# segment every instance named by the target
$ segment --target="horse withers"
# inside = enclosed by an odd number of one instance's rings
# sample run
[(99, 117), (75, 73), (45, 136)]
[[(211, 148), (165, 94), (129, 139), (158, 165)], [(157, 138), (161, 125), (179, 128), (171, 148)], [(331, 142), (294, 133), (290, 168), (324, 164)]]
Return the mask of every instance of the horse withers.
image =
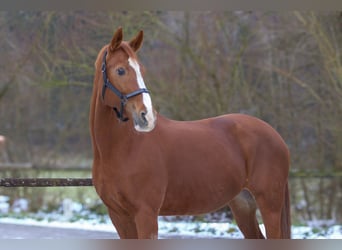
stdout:
[(193, 215), (211, 212), (225, 206), (229, 206), (240, 229), (246, 238), (265, 238), (260, 230), (256, 216), (256, 209), (260, 210), (267, 238), (291, 238), (290, 208), (288, 184), (288, 175), (290, 162), (288, 149), (282, 138), (271, 126), (257, 118), (241, 114), (229, 114), (196, 121), (175, 121), (158, 114), (153, 107), (151, 97), (143, 79), (143, 71), (136, 54), (142, 43), (144, 32), (140, 31), (131, 41), (124, 41), (121, 27), (115, 33), (110, 43), (100, 50), (95, 63), (95, 72), (90, 115), (90, 127), (93, 150), (93, 165), (92, 172), (95, 189), (107, 208), (111, 219), (120, 237), (124, 239), (135, 238), (158, 238), (158, 215)]

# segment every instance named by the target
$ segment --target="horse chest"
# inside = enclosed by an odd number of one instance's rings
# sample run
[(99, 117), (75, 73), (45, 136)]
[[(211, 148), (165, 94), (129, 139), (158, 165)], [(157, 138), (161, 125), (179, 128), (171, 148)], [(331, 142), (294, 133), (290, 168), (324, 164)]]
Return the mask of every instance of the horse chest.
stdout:
[(133, 209), (134, 207), (133, 203), (130, 199), (128, 194), (127, 196), (127, 184), (126, 185), (121, 182), (116, 182), (115, 180), (111, 180), (109, 181), (104, 178), (102, 181), (97, 184), (96, 185), (96, 181), (94, 184), (97, 192), (101, 198), (105, 205), (117, 211), (122, 211), (127, 212)]

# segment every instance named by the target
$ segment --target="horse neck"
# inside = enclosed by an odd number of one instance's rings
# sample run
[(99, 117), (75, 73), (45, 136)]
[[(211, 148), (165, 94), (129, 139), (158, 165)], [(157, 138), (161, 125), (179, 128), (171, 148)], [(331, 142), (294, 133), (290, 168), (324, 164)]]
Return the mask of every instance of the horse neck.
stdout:
[[(106, 49), (108, 49), (108, 45), (105, 45), (101, 50), (97, 57), (95, 64), (95, 72), (93, 88), (93, 93), (91, 101), (90, 120), (90, 126), (93, 142), (97, 143), (96, 142), (95, 133), (102, 133), (98, 130), (104, 131), (108, 134), (107, 137), (107, 141), (111, 140), (114, 142), (107, 142), (111, 144), (129, 139), (130, 132), (129, 131), (134, 129), (133, 126), (132, 121), (125, 122), (119, 121), (115, 115), (114, 111), (109, 107), (104, 105), (102, 98), (103, 77), (102, 70), (102, 64), (103, 54)], [(121, 103), (120, 103), (119, 97), (114, 105), (116, 107), (120, 107)]]
[(101, 134), (102, 139), (112, 147), (117, 144), (121, 144), (130, 139), (133, 129), (134, 131), (133, 125), (131, 120), (124, 122), (119, 120), (111, 107), (105, 106), (100, 99), (103, 97), (98, 97), (97, 104), (95, 108), (94, 127), (97, 133)]

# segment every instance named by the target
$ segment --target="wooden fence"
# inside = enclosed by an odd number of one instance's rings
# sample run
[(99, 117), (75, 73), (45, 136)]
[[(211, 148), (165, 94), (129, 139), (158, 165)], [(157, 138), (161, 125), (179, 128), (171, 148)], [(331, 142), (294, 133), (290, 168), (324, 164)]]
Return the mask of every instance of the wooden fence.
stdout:
[[(57, 187), (78, 186), (92, 186), (92, 178), (0, 178), (0, 187)], [(74, 170), (81, 171), (83, 170), (90, 171), (90, 168), (71, 167), (69, 168), (55, 168), (39, 166), (35, 166), (30, 163), (0, 163), (0, 171), (16, 171), (39, 170)]]

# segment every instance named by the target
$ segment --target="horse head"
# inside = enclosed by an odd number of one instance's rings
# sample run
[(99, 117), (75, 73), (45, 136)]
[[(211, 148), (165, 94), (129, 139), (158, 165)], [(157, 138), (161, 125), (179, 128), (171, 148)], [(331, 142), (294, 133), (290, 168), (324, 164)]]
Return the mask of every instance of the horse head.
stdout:
[(134, 128), (139, 132), (149, 132), (155, 127), (156, 121), (156, 113), (152, 105), (151, 97), (145, 85), (142, 68), (138, 60), (136, 53), (141, 47), (143, 39), (143, 31), (141, 31), (129, 42), (123, 40), (123, 35), (122, 28), (119, 28), (114, 34), (110, 44), (106, 46), (101, 51), (98, 60), (101, 58), (102, 82), (102, 90), (101, 92), (103, 103), (107, 106), (113, 109), (120, 121), (125, 122), (129, 120), (133, 120)]

